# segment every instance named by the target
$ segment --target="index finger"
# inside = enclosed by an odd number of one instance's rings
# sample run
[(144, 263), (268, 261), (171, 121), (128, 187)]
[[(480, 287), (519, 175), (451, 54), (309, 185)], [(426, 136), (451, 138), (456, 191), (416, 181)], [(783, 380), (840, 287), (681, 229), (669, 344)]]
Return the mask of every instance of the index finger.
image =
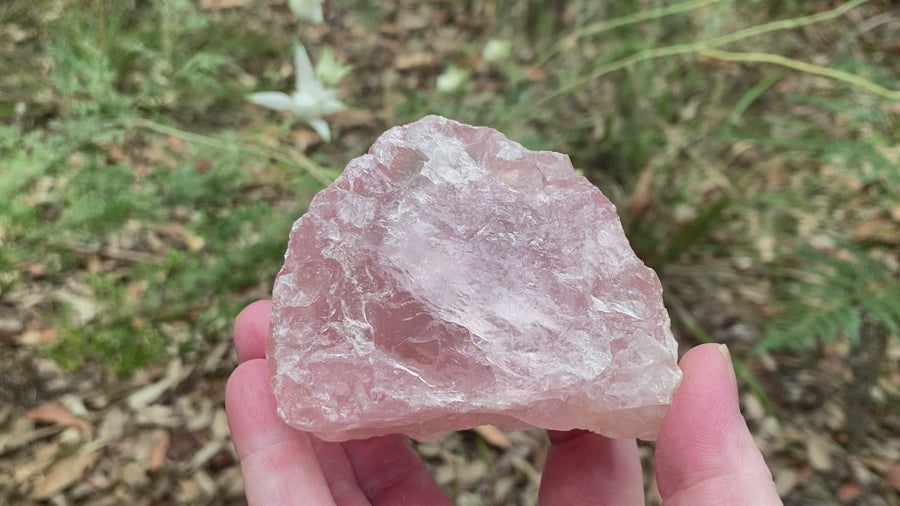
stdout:
[(249, 360), (260, 358), (265, 358), (265, 342), (268, 334), (272, 300), (261, 300), (252, 303), (242, 310), (236, 318), (233, 330), (233, 338), (239, 363), (243, 363)]

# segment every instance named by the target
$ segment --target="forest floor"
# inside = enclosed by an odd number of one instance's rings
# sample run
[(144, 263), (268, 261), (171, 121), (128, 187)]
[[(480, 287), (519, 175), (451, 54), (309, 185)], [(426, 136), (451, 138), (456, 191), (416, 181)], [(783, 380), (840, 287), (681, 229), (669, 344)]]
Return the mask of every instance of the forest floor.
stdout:
[[(855, 337), (840, 315), (858, 315), (851, 301), (822, 332), (827, 339), (788, 343), (767, 325), (797, 308), (784, 290), (788, 276), (822, 254), (842, 260), (864, 254), (885, 270), (866, 290), (895, 283), (900, 266), (900, 98), (900, 13), (892, 2), (756, 2), (752, 12), (734, 2), (631, 2), (616, 8), (573, 2), (490, 1), (452, 2), (327, 2), (322, 26), (300, 22), (280, 0), (129, 1), (118, 4), (45, 0), (0, 5), (0, 388), (0, 504), (244, 504), (243, 487), (224, 412), (224, 386), (236, 363), (229, 328), (240, 307), (269, 294), (290, 228), (315, 192), (386, 129), (432, 112), (496, 128), (529, 147), (562, 151), (617, 204), (633, 247), (660, 274), (681, 351), (710, 340), (729, 344), (739, 372), (742, 411), (787, 505), (900, 505), (900, 338), (878, 325)], [(548, 443), (544, 431), (510, 432), (486, 426), (414, 444), (442, 487), (460, 505), (534, 505)], [(353, 69), (335, 88), (348, 108), (329, 117), (333, 142), (327, 143), (305, 125), (247, 103), (247, 93), (292, 87), (292, 45), (299, 37), (317, 62), (327, 49)], [(685, 40), (709, 40), (787, 19), (784, 26), (733, 41), (755, 55), (748, 63), (706, 46), (677, 46)], [(661, 503), (652, 478), (653, 443), (641, 443), (648, 505)], [(762, 50), (813, 63), (816, 69), (774, 65), (758, 55)], [(481, 51), (491, 38), (512, 44), (497, 60)], [(825, 304), (818, 299), (801, 301), (814, 309)]]

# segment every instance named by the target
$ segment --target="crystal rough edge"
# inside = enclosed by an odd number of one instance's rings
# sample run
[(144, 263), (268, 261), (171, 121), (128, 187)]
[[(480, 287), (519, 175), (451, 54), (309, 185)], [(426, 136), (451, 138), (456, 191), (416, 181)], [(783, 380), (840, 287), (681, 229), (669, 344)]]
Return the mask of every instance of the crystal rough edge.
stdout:
[(612, 202), (573, 169), (567, 155), (529, 151), (493, 129), (465, 125), (433, 115), (410, 124), (390, 129), (377, 140), (368, 153), (351, 161), (337, 181), (315, 196), (307, 212), (293, 225), (283, 267), (276, 278), (267, 356), (279, 415), (290, 425), (332, 442), (401, 432), (423, 441), (448, 430), (464, 429), (490, 423), (513, 430), (534, 427), (558, 430), (585, 429), (609, 436), (654, 439), (682, 376), (658, 277), (631, 250)]

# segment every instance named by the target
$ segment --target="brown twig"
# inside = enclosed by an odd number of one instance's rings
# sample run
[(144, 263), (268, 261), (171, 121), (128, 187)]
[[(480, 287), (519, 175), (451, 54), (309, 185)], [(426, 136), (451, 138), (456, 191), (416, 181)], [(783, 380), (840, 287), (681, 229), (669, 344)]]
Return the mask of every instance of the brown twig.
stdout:
[(162, 260), (159, 256), (144, 252), (119, 248), (111, 246), (105, 246), (65, 242), (63, 243), (52, 243), (53, 246), (80, 254), (89, 255), (96, 255), (112, 259), (133, 262), (156, 262)]

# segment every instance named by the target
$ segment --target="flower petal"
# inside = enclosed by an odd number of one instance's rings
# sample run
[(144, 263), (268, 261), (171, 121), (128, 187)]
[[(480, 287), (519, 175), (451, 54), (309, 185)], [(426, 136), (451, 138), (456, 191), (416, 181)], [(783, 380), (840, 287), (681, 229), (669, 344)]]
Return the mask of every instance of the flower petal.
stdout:
[(330, 142), (331, 138), (330, 128), (325, 120), (319, 118), (306, 121), (320, 136), (325, 142)]
[(307, 52), (302, 44), (296, 42), (294, 50), (294, 55), (296, 90), (298, 93), (305, 89), (314, 86), (321, 86), (315, 78), (314, 70)]
[(293, 96), (293, 113), (295, 117), (303, 121), (319, 118), (323, 115), (321, 111), (320, 101), (319, 97), (310, 93), (307, 92), (303, 93), (295, 93)]
[(293, 100), (291, 96), (282, 92), (259, 92), (248, 95), (247, 100), (250, 102), (267, 108), (280, 111), (291, 110), (293, 107)]
[(294, 13), (299, 17), (310, 21), (317, 24), (321, 24), (324, 20), (322, 8), (322, 0), (289, 0), (289, 6)]

